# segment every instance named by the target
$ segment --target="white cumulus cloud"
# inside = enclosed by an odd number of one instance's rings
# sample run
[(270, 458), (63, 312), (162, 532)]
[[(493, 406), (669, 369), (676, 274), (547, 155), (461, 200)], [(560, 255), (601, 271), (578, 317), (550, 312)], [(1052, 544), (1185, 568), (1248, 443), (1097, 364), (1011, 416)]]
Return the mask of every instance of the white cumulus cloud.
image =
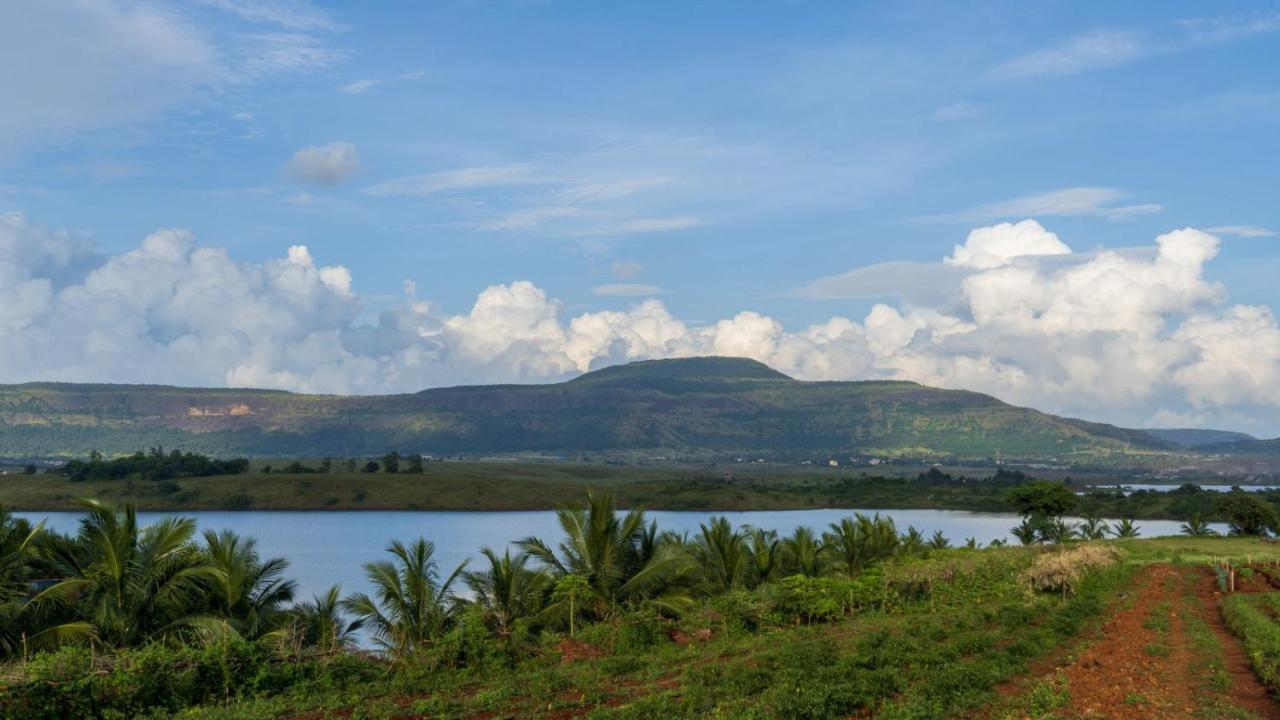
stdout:
[(290, 178), (297, 182), (318, 185), (337, 185), (347, 180), (359, 171), (360, 163), (357, 149), (354, 144), (339, 141), (320, 146), (309, 146), (296, 151), (286, 164), (285, 169)]
[(892, 378), (991, 393), (1011, 402), (1130, 425), (1184, 417), (1274, 435), (1280, 422), (1280, 325), (1270, 307), (1229, 304), (1225, 288), (1205, 279), (1205, 269), (1220, 249), (1215, 235), (1189, 228), (1162, 234), (1145, 250), (1074, 253), (1065, 241), (1032, 220), (975, 229), (940, 266), (958, 279), (947, 303), (877, 303), (861, 318), (838, 315), (806, 327), (789, 327), (760, 311), (746, 310), (706, 324), (681, 321), (654, 297), (640, 299), (628, 309), (567, 314), (564, 305), (544, 289), (523, 280), (485, 288), (463, 314), (444, 313), (408, 283), (406, 303), (365, 322), (362, 297), (347, 268), (319, 263), (304, 245), (290, 246), (283, 257), (255, 264), (234, 260), (223, 249), (200, 246), (188, 230), (158, 229), (130, 251), (103, 257), (84, 236), (47, 229), (16, 213), (0, 216), (0, 365), (0, 381), (58, 380), (254, 386), (341, 393), (401, 392), (462, 383), (551, 381), (628, 360), (719, 354), (752, 357), (798, 378), (816, 380)]

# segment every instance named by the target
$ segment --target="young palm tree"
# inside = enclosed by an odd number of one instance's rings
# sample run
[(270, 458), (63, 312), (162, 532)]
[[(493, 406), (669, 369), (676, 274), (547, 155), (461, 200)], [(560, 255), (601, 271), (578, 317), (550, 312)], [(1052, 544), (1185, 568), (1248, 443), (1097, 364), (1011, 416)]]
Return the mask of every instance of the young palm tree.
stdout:
[(222, 575), (192, 542), (196, 527), (193, 519), (165, 518), (143, 529), (138, 526), (135, 507), (127, 504), (122, 511), (95, 500), (81, 502), (87, 513), (81, 520), (77, 540), (86, 551), (88, 561), (64, 548), (58, 550), (68, 578), (41, 592), (31, 601), (37, 605), (48, 602), (72, 605), (82, 620), (53, 625), (32, 638), (33, 644), (52, 641), (96, 638), (112, 647), (131, 647), (154, 639), (220, 635), (224, 623), (204, 611), (206, 589)]
[(1046, 542), (1057, 543), (1068, 542), (1077, 538), (1077, 530), (1074, 525), (1059, 517), (1046, 521), (1039, 525), (1039, 531), (1041, 539)]
[(780, 567), (780, 543), (777, 532), (772, 530), (766, 530), (744, 524), (743, 529), (751, 562), (752, 572), (752, 583), (756, 584), (768, 582), (774, 579)]
[(877, 515), (872, 519), (858, 512), (853, 518), (845, 518), (839, 523), (832, 523), (830, 532), (824, 533), (822, 542), (824, 550), (846, 577), (854, 577), (865, 568), (893, 555), (899, 549), (900, 539), (892, 519)]
[(1077, 526), (1076, 530), (1080, 537), (1086, 540), (1100, 540), (1105, 538), (1107, 533), (1107, 524), (1097, 516), (1093, 514), (1089, 514), (1085, 516), (1084, 521)]
[(1118, 538), (1134, 538), (1139, 537), (1140, 533), (1139, 529), (1134, 524), (1131, 519), (1125, 518), (1113, 524), (1111, 531), (1114, 536)]
[(550, 578), (547, 573), (528, 568), (529, 554), (520, 553), (513, 557), (508, 549), (501, 558), (489, 548), (483, 548), (482, 553), (490, 565), (484, 571), (463, 573), (463, 579), (474, 595), (473, 602), (483, 608), (487, 624), (500, 636), (508, 636), (518, 620), (535, 616), (545, 607)]
[(943, 534), (941, 530), (938, 530), (932, 535), (927, 543), (930, 549), (940, 550), (950, 548), (950, 542)]
[(818, 577), (824, 574), (826, 566), (822, 543), (811, 528), (803, 526), (796, 528), (792, 535), (781, 542), (780, 551), (784, 575), (802, 575), (810, 577)]
[(1194, 537), (1206, 537), (1217, 536), (1219, 533), (1209, 527), (1208, 524), (1201, 519), (1200, 513), (1193, 513), (1189, 520), (1181, 526), (1181, 532), (1186, 535)]
[(296, 583), (284, 577), (289, 563), (281, 557), (262, 561), (257, 550), (257, 541), (252, 538), (243, 538), (228, 529), (218, 533), (207, 529), (204, 534), (206, 554), (218, 573), (211, 583), (210, 601), (213, 612), (228, 620), (230, 629), (247, 639), (256, 639), (278, 627), (283, 619), (284, 606), (293, 600)]
[(742, 533), (734, 530), (727, 519), (713, 516), (709, 524), (701, 524), (699, 533), (689, 548), (698, 568), (702, 589), (709, 594), (719, 594), (732, 589), (747, 586), (753, 579), (752, 556), (746, 539)]
[(520, 548), (542, 563), (557, 580), (566, 574), (584, 577), (592, 593), (589, 611), (601, 619), (622, 606), (646, 605), (664, 612), (678, 613), (687, 609), (692, 602), (687, 589), (677, 584), (691, 571), (691, 562), (681, 548), (660, 541), (654, 524), (646, 527), (643, 511), (633, 510), (620, 518), (616, 515), (612, 495), (588, 492), (586, 507), (571, 507), (557, 511), (557, 518), (567, 538), (558, 545), (559, 553), (537, 537), (526, 538), (516, 543)]
[(900, 544), (902, 553), (908, 555), (919, 555), (925, 552), (927, 548), (927, 543), (922, 533), (913, 526), (909, 526), (907, 532), (902, 535)]
[(1040, 526), (1030, 518), (1024, 517), (1020, 524), (1011, 529), (1011, 534), (1023, 545), (1031, 545), (1037, 542), (1040, 537)]
[(968, 549), (979, 549), (980, 545), (975, 537), (970, 537), (966, 539), (964, 547)]
[(434, 558), (435, 545), (421, 537), (407, 545), (397, 540), (390, 543), (387, 550), (396, 559), (369, 562), (364, 565), (365, 574), (375, 589), (377, 601), (364, 593), (355, 593), (342, 601), (341, 608), (351, 614), (372, 632), (374, 641), (397, 658), (406, 658), (418, 650), (426, 648), (450, 626), (456, 607), (450, 588), (466, 567), (465, 560), (441, 583)]
[(314, 648), (322, 652), (334, 653), (355, 647), (355, 633), (364, 625), (362, 620), (348, 621), (341, 613), (340, 586), (332, 585), (325, 594), (314, 596), (312, 600), (298, 604), (287, 611), (288, 618), (287, 627), (296, 643), (302, 647)]

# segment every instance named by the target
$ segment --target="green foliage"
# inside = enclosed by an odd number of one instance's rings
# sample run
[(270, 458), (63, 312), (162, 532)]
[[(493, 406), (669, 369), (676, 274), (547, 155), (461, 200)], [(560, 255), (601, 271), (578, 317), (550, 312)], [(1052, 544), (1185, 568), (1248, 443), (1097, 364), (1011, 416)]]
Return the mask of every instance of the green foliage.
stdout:
[(117, 480), (131, 477), (146, 480), (163, 480), (182, 477), (204, 477), (245, 473), (249, 468), (248, 459), (216, 460), (204, 455), (174, 450), (166, 454), (160, 446), (145, 453), (139, 451), (129, 456), (108, 460), (96, 455), (87, 461), (75, 459), (68, 462), (59, 469), (59, 473), (77, 482), (89, 480)]
[(1227, 519), (1233, 535), (1264, 535), (1270, 532), (1280, 532), (1280, 517), (1273, 506), (1254, 494), (1236, 490), (1224, 496), (1218, 502), (1218, 509)]
[(1005, 499), (1021, 515), (1053, 518), (1068, 514), (1077, 506), (1079, 499), (1068, 487), (1062, 483), (1043, 481), (1035, 481), (1010, 489), (1006, 494)]
[[(1230, 630), (1243, 641), (1254, 669), (1259, 678), (1274, 691), (1280, 688), (1280, 625), (1273, 619), (1273, 615), (1261, 606), (1263, 595), (1233, 594), (1224, 598), (1222, 607), (1225, 620)], [(1273, 613), (1276, 608), (1270, 608)]]

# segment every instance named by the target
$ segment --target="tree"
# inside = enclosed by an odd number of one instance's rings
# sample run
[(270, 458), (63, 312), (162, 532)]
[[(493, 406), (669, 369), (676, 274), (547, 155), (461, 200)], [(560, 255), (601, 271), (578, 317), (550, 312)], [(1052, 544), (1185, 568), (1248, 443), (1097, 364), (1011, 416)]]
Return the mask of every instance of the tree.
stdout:
[(941, 530), (937, 530), (930, 538), (928, 542), (929, 549), (940, 550), (950, 548), (950, 542), (944, 535)]
[(777, 532), (773, 530), (766, 530), (748, 525), (743, 527), (753, 570), (752, 583), (761, 583), (770, 581), (776, 576), (779, 566), (780, 543)]
[(802, 575), (808, 577), (818, 577), (824, 574), (826, 567), (826, 556), (823, 551), (822, 542), (810, 527), (801, 526), (796, 528), (791, 536), (782, 540), (780, 547), (780, 556), (784, 575)]
[(838, 566), (841, 574), (852, 579), (864, 569), (896, 553), (901, 542), (892, 519), (878, 515), (873, 518), (858, 513), (852, 518), (844, 518), (841, 522), (830, 524), (831, 531), (823, 534), (823, 548)]
[(406, 472), (413, 474), (421, 474), (424, 472), (423, 457), (419, 452), (408, 455)]
[(592, 596), (592, 591), (589, 580), (581, 575), (568, 574), (561, 577), (556, 581), (552, 595), (553, 604), (552, 608), (563, 612), (567, 616), (570, 638), (575, 635), (575, 620), (581, 610), (583, 599)]
[(1112, 525), (1111, 532), (1116, 538), (1126, 539), (1127, 538), (1136, 538), (1141, 534), (1139, 529), (1130, 518), (1125, 518)]
[(1182, 534), (1194, 537), (1207, 537), (1216, 536), (1219, 534), (1209, 527), (1207, 523), (1202, 520), (1199, 512), (1192, 514), (1189, 520), (1181, 526), (1181, 530)]
[(345, 471), (349, 473), (354, 473), (357, 468), (357, 460), (353, 458), (348, 458), (343, 463)]
[(1105, 522), (1096, 515), (1091, 513), (1085, 516), (1084, 522), (1078, 525), (1076, 530), (1080, 537), (1086, 540), (1096, 540), (1105, 539), (1107, 532), (1107, 526)]
[(292, 601), (296, 586), (294, 582), (284, 577), (289, 563), (282, 558), (261, 559), (257, 550), (257, 541), (252, 538), (244, 538), (229, 530), (218, 533), (208, 529), (204, 534), (206, 553), (218, 573), (212, 578), (210, 600), (214, 612), (229, 621), (231, 628), (244, 638), (256, 639), (280, 626), (284, 620), (284, 606)]
[(1026, 516), (1059, 517), (1068, 513), (1078, 505), (1078, 497), (1062, 483), (1043, 481), (1035, 481), (1011, 489), (1005, 493), (1005, 500), (1016, 509), (1019, 514)]
[(1040, 525), (1035, 522), (1029, 517), (1024, 517), (1020, 524), (1011, 529), (1011, 534), (1023, 545), (1031, 545), (1037, 542), (1041, 538), (1040, 529)]
[(332, 458), (326, 457), (321, 461), (320, 466), (320, 472), (325, 473), (330, 473), (332, 469)]
[(395, 559), (369, 562), (364, 565), (366, 576), (375, 589), (376, 601), (365, 593), (355, 593), (342, 601), (341, 606), (372, 631), (375, 642), (396, 657), (402, 659), (428, 647), (446, 631), (454, 616), (455, 604), (450, 588), (466, 567), (465, 560), (442, 583), (434, 559), (435, 545), (421, 537), (407, 545), (397, 540), (390, 543), (387, 550)]
[(80, 503), (86, 509), (77, 538), (86, 551), (87, 561), (62, 547), (57, 556), (68, 578), (41, 592), (32, 601), (37, 604), (52, 602), (73, 606), (82, 619), (50, 627), (33, 638), (33, 644), (46, 640), (95, 638), (113, 647), (132, 647), (152, 640), (176, 637), (209, 637), (221, 635), (224, 626), (216, 617), (203, 611), (203, 602), (209, 587), (218, 581), (220, 572), (191, 541), (196, 529), (193, 519), (166, 517), (143, 529), (138, 526), (135, 507), (130, 504), (119, 510), (93, 499)]
[(909, 526), (907, 532), (902, 535), (900, 544), (901, 552), (908, 555), (919, 555), (925, 552), (927, 548), (926, 540), (921, 532), (913, 526)]
[(383, 460), (383, 468), (386, 473), (391, 474), (398, 473), (399, 471), (400, 454), (394, 450), (384, 455)]
[(377, 473), (380, 469), (379, 463), (371, 460), (365, 463), (361, 470), (362, 473), (370, 474)]
[(488, 562), (488, 568), (478, 572), (464, 572), (463, 579), (474, 595), (473, 602), (482, 609), (487, 625), (500, 636), (506, 636), (511, 633), (517, 621), (536, 616), (543, 608), (551, 576), (528, 567), (529, 555), (520, 553), (513, 557), (508, 549), (501, 557), (489, 548), (483, 548), (482, 554)]
[(1230, 533), (1234, 535), (1265, 535), (1269, 532), (1280, 532), (1280, 520), (1274, 506), (1253, 494), (1239, 490), (1234, 490), (1218, 500), (1218, 511), (1227, 518), (1230, 528)]
[(1052, 519), (1046, 519), (1037, 525), (1042, 540), (1046, 542), (1057, 543), (1069, 542), (1077, 537), (1077, 530), (1074, 525), (1059, 517)]
[(27, 475), (33, 475), (37, 474), (38, 470), (37, 466), (33, 464), (26, 464), (23, 469), (22, 474)]
[(655, 525), (646, 526), (643, 511), (633, 509), (620, 518), (616, 513), (612, 495), (588, 492), (586, 507), (572, 506), (555, 513), (566, 539), (558, 545), (558, 553), (536, 536), (520, 540), (517, 545), (545, 566), (557, 580), (567, 575), (579, 575), (586, 579), (591, 595), (588, 600), (591, 613), (602, 619), (623, 606), (645, 606), (677, 615), (692, 604), (688, 590), (677, 582), (690, 575), (692, 564), (685, 553), (668, 543), (659, 541)]
[(288, 611), (288, 625), (293, 639), (299, 646), (315, 648), (322, 652), (335, 653), (355, 646), (355, 634), (362, 626), (362, 620), (347, 621), (341, 611), (340, 586), (332, 585), (325, 594), (314, 596), (312, 600), (296, 605)]
[(690, 550), (699, 570), (700, 583), (707, 594), (719, 594), (735, 588), (743, 587), (754, 581), (753, 563), (748, 542), (744, 534), (734, 530), (727, 519), (722, 517), (712, 517), (709, 524), (700, 524), (699, 534), (690, 546)]
[(30, 561), (34, 552), (34, 544), (43, 531), (43, 522), (33, 526), (25, 520), (14, 518), (4, 506), (0, 503), (0, 659), (17, 655), (23, 650), (23, 634), (28, 628), (28, 606), (26, 602), (31, 574)]

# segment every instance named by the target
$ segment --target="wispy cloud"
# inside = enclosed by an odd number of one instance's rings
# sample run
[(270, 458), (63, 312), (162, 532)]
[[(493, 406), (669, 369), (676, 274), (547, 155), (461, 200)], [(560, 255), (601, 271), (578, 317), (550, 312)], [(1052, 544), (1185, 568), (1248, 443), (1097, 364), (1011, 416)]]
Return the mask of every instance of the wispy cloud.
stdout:
[(198, 0), (201, 4), (231, 13), (248, 22), (278, 25), (286, 29), (304, 31), (332, 31), (338, 29), (338, 24), (329, 13), (303, 0)]
[(316, 72), (330, 67), (346, 59), (349, 55), (348, 50), (332, 47), (314, 36), (297, 33), (275, 32), (254, 34), (246, 37), (244, 46), (241, 50), (243, 56), (240, 66), (242, 77), (255, 79), (273, 75)]
[(938, 108), (933, 114), (934, 120), (945, 121), (955, 121), (973, 118), (979, 116), (984, 112), (984, 108), (979, 104), (971, 102), (955, 102)]
[(987, 74), (988, 79), (999, 81), (1013, 81), (1049, 77), (1060, 77), (1122, 66), (1155, 55), (1184, 52), (1200, 48), (1280, 31), (1280, 12), (1196, 18), (1180, 21), (1171, 28), (1155, 28), (1150, 33), (1111, 28), (1099, 28), (1069, 38), (1055, 45), (1028, 53), (993, 67)]
[(596, 226), (588, 228), (576, 234), (584, 236), (611, 236), (662, 232), (699, 227), (705, 223), (699, 218), (688, 216), (662, 218), (634, 218)]
[(627, 283), (597, 285), (592, 288), (592, 293), (597, 296), (611, 296), (628, 297), (660, 295), (663, 291), (661, 287), (649, 284)]
[(580, 218), (592, 213), (581, 208), (570, 206), (550, 206), (525, 209), (513, 212), (498, 218), (478, 224), (481, 229), (509, 231), (527, 230), (532, 229), (553, 221), (559, 220)]
[(373, 88), (381, 84), (380, 80), (366, 78), (353, 81), (340, 86), (339, 90), (345, 94), (354, 95), (358, 95), (366, 93)]
[(1250, 238), (1271, 237), (1277, 235), (1277, 232), (1268, 228), (1255, 225), (1249, 225), (1227, 225), (1207, 228), (1207, 231), (1216, 235), (1223, 235)]
[(1162, 205), (1152, 203), (1132, 205), (1116, 205), (1127, 194), (1117, 189), (1101, 187), (1077, 187), (1063, 189), (1009, 200), (978, 205), (961, 211), (917, 217), (914, 221), (932, 223), (959, 223), (982, 222), (1002, 219), (1053, 216), (1095, 216), (1113, 220), (1124, 220), (1137, 216), (1157, 213), (1163, 210)]
[(560, 197), (567, 202), (594, 202), (621, 199), (643, 191), (664, 185), (671, 181), (668, 177), (658, 176), (654, 177), (642, 177), (595, 181), (585, 181), (567, 188), (560, 193)]
[(491, 187), (534, 184), (546, 182), (544, 178), (535, 173), (533, 166), (526, 164), (510, 164), (506, 165), (469, 167), (391, 179), (374, 185), (366, 189), (367, 194), (378, 196), (413, 196), (422, 197), (452, 191)]
[(1083, 72), (1123, 65), (1147, 54), (1150, 50), (1142, 38), (1130, 32), (1106, 29), (1099, 29), (1070, 38), (1060, 45), (1030, 53), (998, 65), (990, 71), (989, 77), (999, 80), (1018, 80), (1031, 78), (1075, 75)]

